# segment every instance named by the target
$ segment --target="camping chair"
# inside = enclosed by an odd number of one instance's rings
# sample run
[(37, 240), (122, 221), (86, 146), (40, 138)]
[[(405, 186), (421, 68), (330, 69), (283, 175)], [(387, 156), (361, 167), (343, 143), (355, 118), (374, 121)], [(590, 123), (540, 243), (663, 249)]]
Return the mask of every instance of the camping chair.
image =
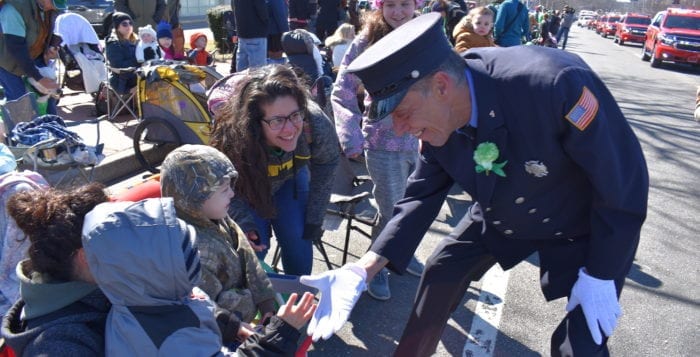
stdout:
[[(349, 242), (352, 231), (357, 232), (366, 237), (371, 239), (371, 234), (363, 229), (363, 227), (357, 224), (358, 222), (366, 226), (372, 227), (377, 224), (378, 214), (374, 214), (371, 218), (360, 215), (357, 211), (357, 206), (361, 203), (370, 195), (370, 191), (362, 190), (362, 192), (356, 193), (357, 189), (365, 183), (372, 180), (367, 176), (356, 176), (350, 165), (349, 159), (342, 154), (336, 171), (336, 175), (329, 203), (323, 225), (324, 230), (338, 230), (343, 220), (345, 220), (345, 234), (343, 252), (342, 265), (346, 264), (349, 247)], [(326, 251), (322, 239), (312, 242), (321, 254), (329, 270), (333, 268)], [(281, 248), (277, 244), (271, 266), (275, 271), (279, 271), (277, 267), (281, 258)]]
[[(140, 116), (137, 113), (136, 104), (138, 89), (138, 83), (126, 93), (120, 93), (116, 88), (112, 87), (108, 79), (100, 84), (100, 88), (97, 95), (95, 104), (98, 115), (106, 114), (109, 121), (112, 122), (119, 116), (125, 113), (131, 116), (126, 123), (133, 119), (138, 120)], [(140, 75), (136, 68), (118, 68), (107, 66), (109, 72), (116, 76), (125, 75), (136, 73)]]
[[(30, 145), (21, 143), (12, 139), (13, 130), (20, 123), (26, 123), (42, 117), (37, 116), (38, 111), (35, 97), (33, 93), (27, 93), (18, 99), (4, 103), (1, 108), (3, 121), (6, 130), (4, 140), (17, 159), (20, 164), (33, 165), (33, 171), (62, 171), (61, 177), (53, 185), (58, 186), (72, 172), (76, 173), (88, 183), (92, 181), (94, 173), (94, 168), (104, 156), (102, 154), (102, 149), (104, 145), (100, 143), (100, 121), (106, 117), (103, 117), (75, 122), (64, 123), (66, 128), (86, 123), (96, 125), (96, 142), (94, 147), (88, 147), (84, 145), (80, 147), (66, 138), (50, 138)], [(85, 155), (90, 155), (91, 151), (94, 155), (94, 159), (86, 158)]]
[[(366, 237), (371, 239), (371, 233), (367, 231), (361, 226), (355, 223), (359, 223), (370, 228), (376, 225), (378, 220), (378, 214), (376, 213), (370, 217), (363, 216), (357, 212), (358, 205), (362, 203), (371, 193), (366, 190), (362, 190), (357, 194), (357, 189), (367, 182), (371, 182), (370, 176), (360, 175), (355, 175), (350, 164), (349, 158), (341, 154), (340, 162), (336, 170), (336, 176), (324, 225), (324, 228), (332, 230), (333, 226), (338, 227), (339, 223), (336, 219), (345, 220), (345, 233), (342, 264), (346, 264), (351, 233), (354, 231)], [(335, 225), (332, 223), (336, 217)]]

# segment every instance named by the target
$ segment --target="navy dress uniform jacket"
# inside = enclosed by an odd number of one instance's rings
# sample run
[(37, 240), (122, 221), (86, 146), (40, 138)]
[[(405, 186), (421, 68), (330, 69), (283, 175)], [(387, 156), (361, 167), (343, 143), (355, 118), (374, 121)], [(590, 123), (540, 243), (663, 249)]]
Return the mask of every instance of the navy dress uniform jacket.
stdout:
[[(467, 68), (471, 71), (478, 112), (478, 129), (462, 128), (451, 135), (445, 145), (438, 147), (423, 142), (420, 159), (409, 181), (405, 196), (395, 207), (394, 216), (372, 247), (372, 251), (389, 259), (389, 267), (402, 273), (423, 236), (435, 219), (450, 188), (455, 182), (481, 204), (487, 227), (482, 241), (504, 269), (509, 269), (535, 251), (539, 251), (541, 271), (554, 274), (553, 280), (562, 283), (548, 291), (543, 284), (545, 296), (550, 299), (566, 296), (575, 280), (578, 267), (585, 266), (589, 274), (599, 279), (624, 279), (633, 260), (647, 208), (648, 174), (640, 144), (613, 98), (602, 82), (578, 56), (552, 49), (520, 46), (508, 48), (477, 48), (464, 53)], [(506, 177), (476, 172), (473, 151), (482, 142), (494, 142), (501, 151), (496, 163), (508, 161), (503, 168)], [(556, 277), (556, 271), (565, 269), (565, 276)], [(587, 126), (579, 120), (590, 116)]]

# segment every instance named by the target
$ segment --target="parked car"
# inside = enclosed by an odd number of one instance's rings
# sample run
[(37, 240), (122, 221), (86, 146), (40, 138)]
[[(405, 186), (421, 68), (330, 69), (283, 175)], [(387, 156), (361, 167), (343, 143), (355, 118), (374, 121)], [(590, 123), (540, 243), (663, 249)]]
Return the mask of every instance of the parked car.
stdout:
[(113, 0), (67, 0), (67, 11), (79, 14), (88, 20), (91, 24), (100, 38), (104, 38), (109, 35), (112, 27), (111, 20), (111, 16), (114, 10), (114, 4)]
[(646, 31), (641, 57), (642, 61), (650, 61), (652, 67), (659, 67), (665, 61), (690, 64), (696, 67), (700, 66), (700, 10), (670, 8), (666, 10), (658, 12), (653, 18)]
[(604, 39), (611, 35), (615, 34), (617, 27), (617, 23), (620, 21), (621, 17), (620, 15), (605, 15), (603, 20), (598, 23), (598, 32)]
[(580, 27), (588, 27), (588, 23), (595, 17), (591, 15), (583, 15), (585, 16), (580, 16), (577, 21), (577, 26)]
[(591, 18), (587, 24), (587, 28), (590, 30), (596, 30), (597, 32), (597, 24), (599, 20), (600, 17), (598, 16), (593, 16), (595, 17)]
[(618, 23), (614, 38), (614, 42), (622, 46), (627, 42), (643, 43), (644, 41), (646, 30), (651, 21), (650, 16), (633, 13), (626, 13)]

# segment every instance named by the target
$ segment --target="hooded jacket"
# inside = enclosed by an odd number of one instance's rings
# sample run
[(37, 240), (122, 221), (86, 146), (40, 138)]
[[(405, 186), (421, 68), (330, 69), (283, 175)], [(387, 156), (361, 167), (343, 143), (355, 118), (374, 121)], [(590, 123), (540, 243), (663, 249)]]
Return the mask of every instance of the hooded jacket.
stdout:
[(244, 234), (235, 222), (228, 217), (216, 220), (209, 219), (201, 210), (205, 203), (223, 185), (236, 180), (238, 174), (230, 160), (222, 153), (211, 146), (203, 145), (183, 145), (169, 154), (161, 165), (161, 192), (164, 197), (173, 197), (178, 217), (194, 227), (197, 235), (198, 247), (202, 269), (202, 280), (199, 286), (214, 300), (218, 307), (234, 313), (244, 322), (251, 322), (259, 309), (262, 314), (275, 311), (274, 300), (275, 294), (270, 281)]
[(214, 316), (214, 305), (205, 293), (195, 287), (200, 279), (200, 266), (194, 230), (176, 217), (174, 204), (171, 198), (145, 200), (135, 203), (107, 203), (99, 205), (86, 216), (83, 229), (83, 244), (90, 269), (95, 279), (113, 305), (108, 316), (105, 334), (106, 356), (206, 356), (221, 355), (222, 338)]
[(453, 37), (455, 41), (455, 51), (459, 53), (463, 52), (471, 48), (480, 47), (493, 47), (494, 43), (491, 34), (484, 36), (475, 33), (472, 25), (466, 21), (466, 16), (455, 27), (453, 34)]
[(190, 37), (190, 45), (191, 49), (187, 55), (189, 62), (194, 65), (205, 66), (210, 65), (213, 61), (211, 54), (205, 49), (198, 49), (196, 45), (197, 40), (202, 37), (207, 41), (207, 37), (204, 33), (198, 32), (194, 32)]
[(79, 281), (63, 282), (52, 281), (50, 277), (29, 270), (29, 260), (23, 260), (17, 267), (17, 275), (20, 281), (21, 297), (12, 307), (4, 318), (2, 324), (2, 336), (17, 356), (59, 355), (90, 356), (104, 356), (104, 326), (110, 306), (109, 302), (100, 290), (95, 285)]

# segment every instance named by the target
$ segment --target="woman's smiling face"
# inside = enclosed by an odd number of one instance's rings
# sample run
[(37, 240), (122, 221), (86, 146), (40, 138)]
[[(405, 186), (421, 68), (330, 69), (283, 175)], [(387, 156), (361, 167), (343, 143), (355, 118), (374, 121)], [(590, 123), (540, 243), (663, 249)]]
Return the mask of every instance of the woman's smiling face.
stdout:
[[(295, 98), (291, 96), (280, 96), (270, 103), (260, 106), (264, 114), (263, 123), (261, 123), (266, 142), (270, 146), (279, 148), (286, 152), (290, 152), (296, 149), (298, 139), (302, 132), (303, 123), (295, 124), (289, 117), (294, 113), (300, 110), (299, 106)], [(281, 118), (285, 119), (281, 128), (274, 131), (266, 121), (276, 118)]]

